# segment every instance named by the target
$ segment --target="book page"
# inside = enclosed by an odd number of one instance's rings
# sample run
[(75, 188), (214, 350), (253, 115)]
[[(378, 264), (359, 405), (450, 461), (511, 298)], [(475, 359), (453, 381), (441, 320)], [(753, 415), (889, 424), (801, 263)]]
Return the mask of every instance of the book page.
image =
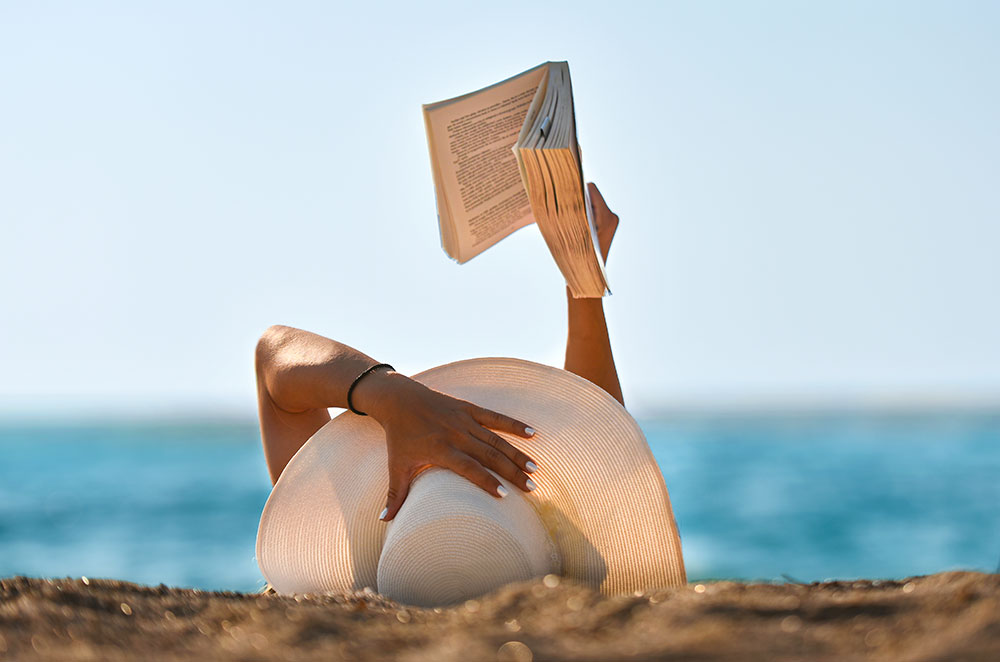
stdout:
[(436, 188), (443, 244), (449, 255), (460, 262), (467, 261), (518, 229), (534, 222), (516, 158), (512, 150), (539, 85), (548, 71), (547, 65), (542, 65), (477, 92), (434, 104), (423, 106)]
[[(601, 297), (608, 293), (607, 277), (601, 257), (592, 210), (582, 174), (581, 151), (577, 142), (575, 115), (568, 64), (552, 62), (545, 98), (540, 104), (532, 126), (523, 131), (518, 140), (517, 151), (535, 220), (574, 298)], [(547, 133), (540, 130), (545, 119), (549, 121)]]

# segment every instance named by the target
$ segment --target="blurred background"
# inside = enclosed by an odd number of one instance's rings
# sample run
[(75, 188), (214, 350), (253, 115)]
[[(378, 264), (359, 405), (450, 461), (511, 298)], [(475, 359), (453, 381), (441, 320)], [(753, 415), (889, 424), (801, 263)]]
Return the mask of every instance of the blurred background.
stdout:
[(408, 373), (467, 357), (504, 355), (561, 365), (565, 332), (563, 283), (535, 227), (525, 228), (466, 265), (456, 266), (441, 251), (420, 105), (478, 89), (550, 59), (570, 61), (585, 171), (622, 220), (608, 264), (612, 290), (606, 308), (627, 404), (643, 425), (672, 495), (691, 578), (821, 579), (831, 577), (899, 577), (957, 568), (995, 570), (1000, 560), (1000, 261), (1000, 75), (1000, 7), (989, 2), (509, 3), (480, 8), (464, 3), (144, 3), (11, 3), (0, 4), (0, 575), (87, 576), (216, 589), (252, 590), (263, 584), (254, 560), (256, 523), (270, 487), (259, 446), (251, 356), (256, 337), (271, 323), (290, 324), (336, 338)]

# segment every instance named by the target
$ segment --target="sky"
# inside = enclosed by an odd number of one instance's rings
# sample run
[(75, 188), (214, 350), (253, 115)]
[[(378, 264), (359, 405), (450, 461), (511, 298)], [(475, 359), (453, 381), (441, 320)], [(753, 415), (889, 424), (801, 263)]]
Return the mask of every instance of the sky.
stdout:
[(271, 323), (294, 325), (340, 340), (408, 373), (472, 356), (514, 356), (560, 366), (566, 338), (563, 282), (533, 225), (462, 266), (441, 251), (420, 105), (472, 91), (551, 59), (570, 61), (586, 178), (595, 181), (622, 222), (607, 266), (612, 292), (605, 305), (627, 404), (640, 410), (740, 402), (1000, 401), (1000, 74), (1000, 4), (985, 2), (858, 2), (444, 3), (10, 2), (0, 4), (0, 414), (254, 413), (252, 346)]

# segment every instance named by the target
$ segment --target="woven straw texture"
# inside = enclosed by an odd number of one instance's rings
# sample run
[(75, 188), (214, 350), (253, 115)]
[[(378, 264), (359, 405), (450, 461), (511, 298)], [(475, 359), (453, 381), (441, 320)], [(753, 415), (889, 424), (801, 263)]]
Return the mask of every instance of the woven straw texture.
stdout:
[[(510, 497), (495, 500), (460, 477), (443, 470), (432, 470), (418, 477), (400, 514), (388, 525), (379, 521), (388, 485), (383, 429), (374, 421), (348, 412), (335, 418), (307, 441), (285, 468), (265, 506), (258, 531), (257, 558), (264, 577), (281, 593), (314, 593), (371, 587), (408, 604), (448, 603), (473, 591), (494, 588), (509, 579), (541, 574), (547, 567), (610, 595), (686, 582), (679, 538), (665, 484), (639, 426), (617, 401), (591, 382), (562, 370), (516, 359), (475, 359), (436, 367), (414, 377), (427, 386), (522, 420), (537, 429), (531, 440), (502, 435), (534, 458), (540, 468), (533, 478), (539, 487), (527, 495), (509, 485)], [(470, 579), (470, 563), (483, 581)], [(522, 508), (529, 503), (535, 517)]]
[(378, 565), (377, 586), (380, 593), (405, 604), (432, 606), (452, 604), (480, 596), (510, 583), (559, 572), (559, 556), (543, 524), (529, 502), (512, 484), (500, 478), (510, 493), (505, 499), (497, 499), (470, 482), (448, 470), (430, 469), (416, 478), (401, 510), (387, 528), (387, 533)]

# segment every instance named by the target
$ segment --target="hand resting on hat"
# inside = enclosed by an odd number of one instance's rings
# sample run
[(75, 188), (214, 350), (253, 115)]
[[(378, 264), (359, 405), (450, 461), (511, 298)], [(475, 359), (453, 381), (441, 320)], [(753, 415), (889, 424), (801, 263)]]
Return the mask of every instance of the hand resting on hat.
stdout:
[[(437, 465), (452, 470), (500, 499), (506, 490), (487, 468), (528, 492), (535, 487), (527, 475), (537, 469), (530, 457), (496, 434), (493, 429), (529, 439), (535, 432), (525, 423), (431, 389), (397, 372), (381, 369), (363, 377), (354, 390), (352, 404), (382, 424), (386, 437), (390, 482), (388, 499), (383, 519), (392, 519), (405, 499), (411, 480), (424, 469)], [(256, 352), (259, 412), (265, 454), (272, 482), (276, 482), (285, 465), (308, 438), (331, 419), (327, 407), (347, 407), (347, 392), (354, 379), (377, 361), (352, 348), (310, 332), (283, 326), (272, 326), (260, 338)]]
[[(528, 440), (534, 433), (529, 424), (434, 390), (385, 367), (365, 375), (356, 385), (351, 399), (355, 407), (377, 421), (385, 431), (388, 458), (389, 490), (382, 519), (392, 520), (406, 498), (411, 481), (422, 471), (433, 466), (450, 469), (499, 499), (506, 491), (490, 470), (527, 492), (535, 488), (529, 475), (540, 469), (536, 479), (544, 481), (544, 467), (538, 468), (529, 456), (494, 432), (505, 432)], [(273, 484), (297, 450), (330, 419), (328, 407), (347, 407), (347, 392), (358, 376), (379, 362), (340, 342), (305, 331), (280, 325), (268, 328), (257, 343), (255, 359), (262, 439), (269, 472)], [(624, 404), (607, 329), (602, 299), (574, 299), (568, 292), (568, 334), (565, 369), (591, 381)], [(591, 183), (589, 189), (602, 257), (605, 262), (620, 219), (608, 207), (596, 186)]]
[(378, 420), (386, 434), (389, 470), (389, 485), (387, 505), (381, 519), (391, 520), (404, 502), (412, 479), (423, 470), (435, 466), (451, 469), (496, 497), (506, 496), (506, 489), (486, 468), (490, 469), (527, 492), (536, 487), (528, 475), (538, 469), (530, 457), (491, 430), (507, 432), (528, 439), (535, 431), (524, 423), (507, 416), (433, 390), (398, 373), (381, 370), (361, 381), (354, 394), (355, 405)]

